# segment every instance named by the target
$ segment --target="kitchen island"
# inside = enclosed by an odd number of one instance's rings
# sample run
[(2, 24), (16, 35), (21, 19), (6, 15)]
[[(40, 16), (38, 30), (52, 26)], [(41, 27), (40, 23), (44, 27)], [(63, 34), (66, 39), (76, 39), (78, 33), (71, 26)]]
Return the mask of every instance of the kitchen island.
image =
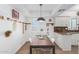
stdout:
[(55, 32), (54, 34), (56, 34), (54, 36), (56, 44), (64, 51), (71, 51), (71, 46), (74, 45), (78, 45), (79, 37), (79, 32), (72, 32), (60, 33)]

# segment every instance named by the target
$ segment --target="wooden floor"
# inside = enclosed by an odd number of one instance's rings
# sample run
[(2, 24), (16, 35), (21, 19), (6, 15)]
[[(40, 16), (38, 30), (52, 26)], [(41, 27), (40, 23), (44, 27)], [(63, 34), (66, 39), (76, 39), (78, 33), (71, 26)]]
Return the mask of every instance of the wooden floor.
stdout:
[[(71, 51), (62, 51), (56, 44), (55, 50), (56, 54), (78, 54), (78, 46), (72, 46), (71, 50), (72, 49)], [(28, 42), (24, 44), (19, 50), (16, 54), (29, 54), (30, 48), (30, 42)], [(40, 53), (39, 52), (39, 54), (40, 54)]]

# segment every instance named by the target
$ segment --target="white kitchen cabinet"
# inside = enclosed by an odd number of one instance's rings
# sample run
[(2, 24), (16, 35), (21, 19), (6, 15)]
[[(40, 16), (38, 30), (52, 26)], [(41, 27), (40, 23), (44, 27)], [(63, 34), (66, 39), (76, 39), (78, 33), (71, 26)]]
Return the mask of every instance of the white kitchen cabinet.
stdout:
[(72, 45), (78, 45), (79, 38), (79, 34), (73, 34), (72, 37)]
[(57, 20), (56, 18), (55, 22), (55, 26), (62, 26), (61, 20)]
[(71, 46), (74, 45), (78, 45), (79, 38), (79, 34), (77, 33), (73, 33), (72, 35), (70, 34), (64, 35), (56, 33), (55, 34), (54, 36), (56, 44), (63, 50), (65, 51), (68, 50), (68, 51), (71, 50)]
[(62, 37), (63, 40), (64, 50), (69, 50), (67, 51), (71, 50), (71, 39), (72, 35), (63, 35), (63, 39)]
[(56, 17), (55, 20), (55, 26), (68, 26), (68, 22), (69, 18), (60, 17)]
[(71, 50), (71, 35), (64, 35), (56, 33), (55, 34), (55, 41), (58, 46), (64, 51), (66, 51), (69, 50), (67, 51)]

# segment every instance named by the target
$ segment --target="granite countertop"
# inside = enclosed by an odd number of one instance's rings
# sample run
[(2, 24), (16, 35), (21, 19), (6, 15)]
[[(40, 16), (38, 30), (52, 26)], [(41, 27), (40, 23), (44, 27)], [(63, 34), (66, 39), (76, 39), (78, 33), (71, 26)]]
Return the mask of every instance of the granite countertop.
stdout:
[(79, 34), (79, 32), (55, 32), (60, 34), (63, 35), (68, 35)]

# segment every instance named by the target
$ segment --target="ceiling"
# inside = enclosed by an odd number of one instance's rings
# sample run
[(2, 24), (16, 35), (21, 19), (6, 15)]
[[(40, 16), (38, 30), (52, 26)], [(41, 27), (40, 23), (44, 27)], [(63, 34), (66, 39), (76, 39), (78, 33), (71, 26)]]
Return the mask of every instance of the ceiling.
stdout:
[[(45, 17), (53, 17), (58, 16), (64, 12), (68, 10), (73, 6), (75, 5), (72, 4), (43, 4), (42, 7), (42, 16)], [(39, 4), (11, 4), (12, 7), (14, 7), (21, 12), (22, 12), (22, 14), (26, 17), (39, 17), (40, 15), (40, 8)]]
[(61, 14), (60, 16), (67, 16), (76, 17), (77, 16), (77, 12), (79, 12), (79, 5), (75, 5), (69, 9)]

